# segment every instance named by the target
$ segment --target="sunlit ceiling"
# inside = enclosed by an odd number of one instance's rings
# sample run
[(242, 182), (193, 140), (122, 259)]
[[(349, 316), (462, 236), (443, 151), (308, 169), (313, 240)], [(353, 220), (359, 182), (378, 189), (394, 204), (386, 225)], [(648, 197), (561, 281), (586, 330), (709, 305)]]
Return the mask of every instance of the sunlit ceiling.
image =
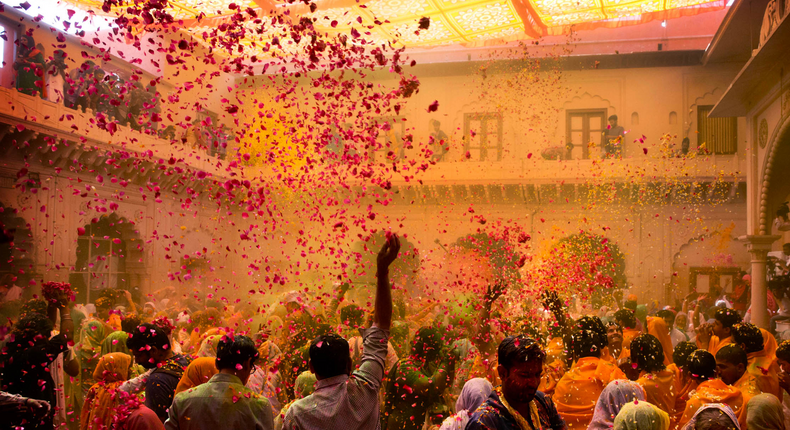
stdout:
[[(318, 10), (311, 14), (305, 5), (300, 2), (295, 5), (278, 4), (279, 10), (290, 8), (292, 17), (307, 14), (316, 18), (318, 26), (329, 33), (350, 32), (353, 27), (370, 32), (364, 38), (371, 42), (395, 41), (409, 47), (424, 47), (459, 44), (467, 46), (481, 46), (564, 33), (571, 25), (577, 30), (638, 24), (658, 19), (664, 20), (718, 10), (726, 6), (726, 0), (317, 0)], [(267, 0), (169, 0), (170, 13), (176, 18), (184, 21), (184, 28), (199, 37), (228, 19), (231, 3), (242, 8), (257, 8)], [(101, 13), (101, 2), (96, 0), (64, 0), (80, 7)], [(248, 54), (258, 51), (252, 46), (265, 39), (245, 40)], [(417, 23), (422, 16), (430, 18), (430, 28), (420, 30)], [(291, 44), (290, 49), (297, 50), (298, 46)], [(261, 14), (267, 8), (259, 8)], [(195, 18), (202, 13), (200, 21)]]

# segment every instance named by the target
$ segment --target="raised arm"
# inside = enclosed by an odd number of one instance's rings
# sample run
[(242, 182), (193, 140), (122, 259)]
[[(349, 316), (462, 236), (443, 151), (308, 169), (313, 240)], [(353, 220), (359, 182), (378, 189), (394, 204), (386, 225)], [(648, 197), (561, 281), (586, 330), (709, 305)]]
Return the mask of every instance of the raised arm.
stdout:
[(389, 281), (389, 267), (397, 258), (400, 247), (399, 239), (396, 234), (392, 234), (386, 240), (377, 257), (377, 284), (374, 313), (374, 319), (373, 326), (378, 327), (384, 330), (389, 330), (391, 326), (392, 314), (392, 304), (391, 287)]
[(484, 298), (479, 317), (479, 323), (480, 331), (477, 338), (478, 342), (477, 348), (486, 354), (491, 354), (493, 351), (491, 347), (492, 343), (490, 332), (490, 314), (493, 303), (504, 293), (504, 289), (502, 283), (498, 283), (488, 287)]

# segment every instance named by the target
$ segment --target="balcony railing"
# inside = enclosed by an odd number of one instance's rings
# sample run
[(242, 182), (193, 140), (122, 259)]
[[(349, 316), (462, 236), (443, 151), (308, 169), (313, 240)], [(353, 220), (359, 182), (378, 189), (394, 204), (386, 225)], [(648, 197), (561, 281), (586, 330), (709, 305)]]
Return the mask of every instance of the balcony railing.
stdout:
[(182, 145), (180, 141), (161, 138), (157, 135), (135, 130), (126, 126), (119, 126), (112, 132), (106, 126), (102, 127), (95, 114), (89, 109), (85, 112), (68, 108), (62, 105), (18, 92), (14, 89), (0, 87), (0, 121), (10, 124), (20, 130), (26, 129), (77, 142), (82, 141), (91, 146), (115, 148), (142, 154), (150, 152), (154, 157), (168, 160), (172, 158), (192, 168), (209, 173), (216, 177), (228, 176), (224, 168), (225, 164), (204, 150)]

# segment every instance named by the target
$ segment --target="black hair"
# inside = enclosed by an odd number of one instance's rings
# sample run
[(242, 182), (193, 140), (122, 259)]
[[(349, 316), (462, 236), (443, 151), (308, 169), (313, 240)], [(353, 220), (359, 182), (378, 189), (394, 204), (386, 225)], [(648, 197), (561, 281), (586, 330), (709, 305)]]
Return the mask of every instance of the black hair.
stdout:
[(537, 360), (541, 362), (545, 359), (546, 354), (537, 341), (522, 334), (517, 336), (511, 336), (507, 337), (499, 344), (497, 352), (498, 358), (498, 364), (507, 369), (511, 369), (516, 363)]
[(733, 339), (735, 343), (742, 346), (746, 354), (762, 351), (764, 347), (764, 339), (761, 330), (753, 324), (749, 323), (742, 323), (734, 325), (733, 329)]
[(784, 361), (790, 362), (790, 340), (786, 340), (781, 343), (778, 347), (776, 353), (776, 357)]
[(727, 344), (719, 349), (716, 354), (716, 361), (723, 361), (737, 365), (738, 364), (743, 364), (745, 367), (748, 366), (748, 362), (747, 353), (739, 346), (735, 344)]
[(672, 357), (675, 364), (680, 368), (686, 367), (688, 363), (688, 359), (691, 354), (698, 349), (693, 342), (684, 341), (678, 343), (674, 348)]
[(634, 311), (627, 309), (621, 309), (615, 312), (614, 317), (615, 321), (623, 328), (636, 328), (636, 317)]
[(417, 331), (413, 340), (412, 339), (411, 355), (429, 360), (439, 355), (442, 344), (440, 333), (438, 329), (431, 327), (422, 327)]
[(45, 339), (49, 338), (53, 329), (54, 325), (50, 319), (45, 315), (35, 312), (29, 312), (31, 313), (24, 314), (17, 322), (14, 327), (14, 332), (18, 337), (16, 341), (30, 342), (37, 336), (41, 336)]
[(668, 323), (670, 330), (674, 324), (675, 319), (677, 315), (673, 312), (665, 309), (666, 310), (661, 310), (657, 312), (657, 316), (665, 320), (667, 320), (670, 322)]
[(115, 308), (115, 299), (109, 295), (105, 295), (100, 297), (95, 300), (94, 304), (97, 310), (102, 309), (109, 310)]
[(715, 375), (716, 369), (716, 360), (712, 353), (705, 350), (699, 349), (690, 354), (687, 361), (687, 368), (692, 377), (704, 380), (712, 379)]
[(32, 313), (36, 313), (47, 316), (48, 314), (48, 302), (44, 299), (31, 299), (23, 304), (20, 310), (20, 315), (26, 315)]
[[(618, 330), (622, 332), (623, 329), (622, 328), (617, 322), (613, 321), (609, 321), (606, 325), (606, 328), (613, 326), (617, 328)], [(608, 341), (608, 338), (607, 339)]]
[(638, 368), (647, 372), (653, 372), (665, 369), (664, 360), (664, 354), (663, 347), (658, 339), (654, 336), (650, 334), (642, 334), (635, 337), (630, 344), (631, 362), (637, 364)]
[(576, 359), (586, 357), (599, 357), (604, 346), (601, 342), (599, 334), (592, 330), (578, 330), (572, 334), (572, 349)]
[(717, 408), (708, 408), (699, 413), (693, 430), (716, 429), (723, 429), (732, 430), (738, 428), (736, 423), (724, 412)]
[(257, 361), (259, 354), (252, 339), (246, 336), (240, 335), (227, 334), (222, 336), (217, 345), (217, 355), (215, 365), (218, 370), (227, 369), (236, 369), (252, 358), (252, 365)]
[(363, 309), (356, 305), (351, 304), (346, 306), (341, 309), (340, 316), (341, 322), (353, 328), (360, 327), (363, 325), (365, 313)]
[(350, 351), (348, 342), (341, 336), (334, 334), (327, 334), (316, 337), (311, 343), (309, 349), (309, 357), (315, 373), (318, 377), (325, 378), (346, 374), (347, 373), (350, 359)]
[(590, 330), (597, 334), (599, 338), (598, 342), (601, 348), (608, 346), (608, 340), (606, 328), (600, 318), (596, 316), (584, 316), (577, 320), (575, 325), (577, 330)]
[(170, 348), (170, 342), (167, 335), (162, 328), (150, 323), (143, 323), (138, 326), (131, 334), (126, 343), (127, 346), (133, 353), (142, 349), (147, 346), (164, 350)]
[(616, 120), (618, 119), (617, 115), (612, 115), (608, 117), (608, 120)]
[(636, 300), (628, 300), (624, 302), (623, 306), (625, 309), (629, 309), (634, 312), (636, 311), (638, 305)]
[(735, 310), (728, 308), (721, 308), (716, 311), (714, 318), (721, 323), (724, 328), (731, 328), (738, 323), (742, 322), (742, 317)]
[(122, 320), (121, 325), (122, 331), (123, 331), (131, 335), (137, 327), (143, 322), (140, 316), (135, 313), (128, 313)]

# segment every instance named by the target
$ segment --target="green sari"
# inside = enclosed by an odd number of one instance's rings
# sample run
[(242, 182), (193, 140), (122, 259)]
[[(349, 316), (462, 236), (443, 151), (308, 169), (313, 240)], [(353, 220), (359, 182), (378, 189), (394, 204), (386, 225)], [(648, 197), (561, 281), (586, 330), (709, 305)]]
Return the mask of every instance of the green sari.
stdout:
[(46, 99), (44, 80), (44, 76), (45, 60), (42, 52), (34, 48), (28, 54), (24, 59), (22, 64), (18, 64), (17, 71), (16, 87), (18, 91), (28, 95), (37, 95), (43, 99)]

